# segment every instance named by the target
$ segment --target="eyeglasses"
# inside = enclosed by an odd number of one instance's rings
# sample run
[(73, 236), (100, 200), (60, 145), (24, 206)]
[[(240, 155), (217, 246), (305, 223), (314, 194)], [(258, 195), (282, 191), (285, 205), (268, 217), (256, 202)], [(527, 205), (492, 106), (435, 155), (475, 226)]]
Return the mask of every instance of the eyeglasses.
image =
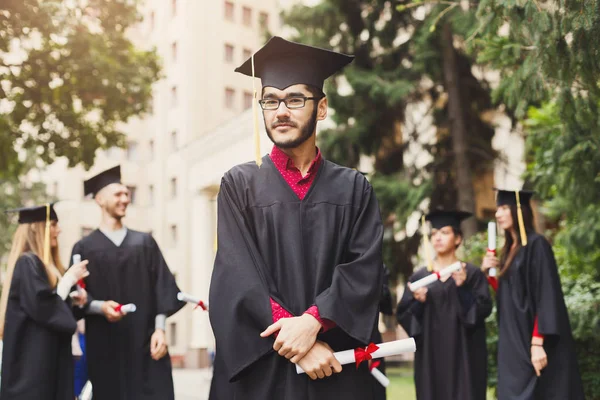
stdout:
[(291, 97), (283, 99), (263, 99), (259, 100), (259, 104), (263, 110), (274, 110), (278, 109), (282, 101), (288, 109), (296, 109), (303, 108), (307, 100), (319, 100), (323, 97), (309, 97), (299, 96), (297, 97)]

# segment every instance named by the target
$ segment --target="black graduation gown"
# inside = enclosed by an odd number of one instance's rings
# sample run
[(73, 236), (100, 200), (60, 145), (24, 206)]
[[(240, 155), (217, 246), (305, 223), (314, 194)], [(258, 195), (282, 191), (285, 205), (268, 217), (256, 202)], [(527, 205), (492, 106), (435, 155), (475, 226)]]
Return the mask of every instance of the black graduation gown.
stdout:
[[(315, 303), (322, 317), (334, 321), (338, 326), (317, 337), (337, 351), (368, 345), (377, 322), (378, 306), (382, 284), (382, 262), (381, 258), (382, 224), (377, 202), (371, 186), (360, 173), (324, 160), (307, 195), (301, 202), (278, 171), (269, 157), (265, 156), (260, 170), (254, 162), (236, 166), (223, 177), (218, 198), (218, 247), (210, 289), (210, 318), (216, 339), (215, 382), (224, 385), (211, 388), (211, 400), (252, 399), (305, 400), (331, 398), (363, 400), (371, 395), (371, 378), (365, 363), (360, 368), (347, 364), (341, 373), (322, 380), (312, 381), (306, 374), (298, 375), (293, 364), (272, 350), (273, 338), (260, 338), (260, 333), (273, 322), (269, 296), (294, 315), (300, 315)], [(233, 385), (225, 385), (225, 381), (234, 381)]]
[[(519, 250), (505, 274), (499, 280), (497, 299), (499, 335), (498, 346), (498, 399), (519, 400), (579, 400), (584, 398), (581, 380), (578, 369), (571, 329), (562, 291), (556, 263), (550, 244), (543, 236), (533, 233), (528, 236), (528, 245)], [(536, 314), (538, 318), (538, 331), (545, 336), (544, 347), (548, 360), (548, 365), (542, 372), (541, 378), (537, 378), (531, 360), (531, 340)]]
[[(467, 263), (466, 267), (467, 275), (466, 281), (461, 287), (457, 287), (452, 277), (444, 282), (439, 280), (429, 285), (426, 303), (421, 303), (414, 299), (411, 291), (406, 286), (397, 310), (397, 320), (410, 336), (415, 338), (417, 349), (415, 356), (414, 368), (416, 392), (418, 400), (446, 400), (450, 399), (471, 400), (485, 400), (487, 383), (487, 358), (485, 320), (492, 310), (492, 303), (485, 275), (476, 267)], [(408, 279), (413, 282), (431, 274), (426, 268), (420, 268)]]
[(169, 353), (156, 362), (150, 355), (150, 341), (155, 329), (155, 318), (157, 314), (171, 315), (185, 305), (176, 298), (179, 290), (156, 242), (150, 234), (129, 230), (122, 244), (118, 247), (100, 231), (96, 230), (76, 244), (73, 249), (73, 254), (80, 254), (83, 260), (89, 260), (88, 269), (91, 273), (85, 281), (90, 300), (113, 300), (121, 304), (134, 303), (138, 309), (115, 323), (108, 322), (103, 315), (86, 315), (86, 353), (89, 376), (93, 386), (95, 400), (168, 400), (174, 398), (171, 362)]
[(71, 350), (71, 338), (76, 329), (76, 321), (68, 304), (57, 295), (55, 289), (51, 288), (45, 268), (41, 260), (32, 253), (26, 253), (19, 258), (15, 267), (11, 284), (8, 301), (5, 320), (4, 341), (0, 395), (0, 400), (74, 400), (74, 389), (73, 360)]

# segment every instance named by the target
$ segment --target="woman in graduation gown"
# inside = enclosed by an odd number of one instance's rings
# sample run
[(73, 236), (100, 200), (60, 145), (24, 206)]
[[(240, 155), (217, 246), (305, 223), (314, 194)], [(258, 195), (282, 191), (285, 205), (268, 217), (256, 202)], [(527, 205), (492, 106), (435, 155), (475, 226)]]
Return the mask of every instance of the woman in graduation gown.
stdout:
[(74, 400), (73, 361), (71, 350), (71, 338), (76, 329), (76, 322), (67, 299), (70, 291), (77, 281), (88, 274), (85, 262), (79, 263), (65, 273), (59, 258), (57, 238), (60, 231), (57, 225), (57, 217), (51, 204), (44, 206), (11, 210), (19, 212), (19, 226), (14, 236), (8, 263), (7, 279), (4, 284), (0, 306), (0, 335), (4, 341), (0, 395), (1, 400)]
[(534, 230), (533, 216), (530, 201), (533, 192), (499, 190), (497, 198), (496, 219), (499, 227), (504, 229), (506, 239), (500, 261), (490, 251), (483, 260), (482, 270), (488, 273), (490, 268), (500, 266), (498, 280), (489, 277), (491, 285), (497, 289), (498, 327), (498, 398), (504, 400), (579, 400), (584, 398), (581, 380), (578, 369), (571, 330), (555, 259), (550, 243)]
[[(439, 280), (424, 288), (418, 289), (413, 293), (407, 284), (397, 310), (397, 319), (409, 335), (415, 338), (417, 346), (414, 367), (416, 391), (418, 400), (446, 400), (450, 399), (473, 400), (485, 400), (487, 381), (487, 361), (485, 319), (491, 313), (492, 305), (485, 275), (478, 268), (468, 263), (462, 263), (464, 267), (446, 280)], [(458, 211), (434, 211), (426, 216), (432, 227), (432, 243), (437, 255), (432, 266), (435, 273), (458, 261), (455, 252), (462, 240), (460, 222), (472, 214)], [(408, 282), (414, 282), (433, 273), (427, 267), (419, 268), (410, 278)]]

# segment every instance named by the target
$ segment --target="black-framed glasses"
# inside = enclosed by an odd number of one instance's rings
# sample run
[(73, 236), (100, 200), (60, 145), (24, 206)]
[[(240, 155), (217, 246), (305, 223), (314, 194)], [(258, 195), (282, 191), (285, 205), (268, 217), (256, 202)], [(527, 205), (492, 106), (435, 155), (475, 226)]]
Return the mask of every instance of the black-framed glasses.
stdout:
[(296, 96), (288, 98), (280, 99), (272, 98), (259, 100), (259, 104), (263, 110), (277, 110), (282, 102), (285, 104), (288, 109), (296, 109), (303, 108), (307, 100), (319, 100), (323, 97), (313, 97)]

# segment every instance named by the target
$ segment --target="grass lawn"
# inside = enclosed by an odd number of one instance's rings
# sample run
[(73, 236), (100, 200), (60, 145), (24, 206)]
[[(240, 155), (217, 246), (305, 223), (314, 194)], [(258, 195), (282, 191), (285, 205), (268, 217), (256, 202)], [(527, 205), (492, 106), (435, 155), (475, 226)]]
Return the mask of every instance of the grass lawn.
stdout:
[[(388, 367), (386, 370), (386, 374), (390, 380), (390, 384), (387, 389), (387, 396), (388, 400), (415, 400), (416, 398), (413, 376), (413, 370), (409, 367)], [(487, 399), (493, 400), (494, 398), (490, 390), (488, 393)]]
[(416, 397), (414, 385), (413, 372), (412, 368), (406, 367), (388, 367), (386, 370), (386, 374), (390, 380), (390, 384), (387, 389), (387, 398), (390, 400), (414, 400)]

